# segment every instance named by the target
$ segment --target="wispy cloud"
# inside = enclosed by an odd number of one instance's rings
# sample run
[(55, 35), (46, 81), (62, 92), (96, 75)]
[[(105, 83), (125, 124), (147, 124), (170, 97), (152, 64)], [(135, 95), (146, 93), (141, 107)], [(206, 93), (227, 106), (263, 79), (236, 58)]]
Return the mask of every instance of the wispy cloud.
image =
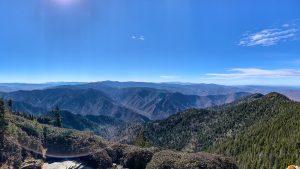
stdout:
[(300, 70), (290, 69), (271, 69), (273, 70), (254, 68), (235, 68), (227, 70), (227, 73), (210, 73), (206, 74), (206, 77), (212, 79), (237, 79), (256, 78), (273, 78), (292, 77), (300, 77)]
[(258, 32), (252, 33), (247, 32), (249, 33), (244, 34), (243, 38), (240, 40), (239, 45), (244, 46), (270, 46), (278, 44), (279, 42), (288, 41), (296, 39), (298, 31), (298, 28), (293, 24), (284, 24), (278, 28), (266, 29), (264, 29)]
[(131, 39), (136, 40), (144, 41), (145, 39), (146, 38), (142, 35), (138, 35), (140, 36), (133, 35), (132, 37), (131, 35)]

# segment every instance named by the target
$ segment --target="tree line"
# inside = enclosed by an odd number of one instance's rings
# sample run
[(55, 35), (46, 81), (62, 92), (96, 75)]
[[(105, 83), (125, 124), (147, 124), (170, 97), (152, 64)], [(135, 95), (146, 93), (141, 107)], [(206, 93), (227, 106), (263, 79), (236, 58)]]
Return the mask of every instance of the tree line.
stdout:
[(61, 111), (59, 107), (60, 106), (56, 106), (52, 109), (51, 113), (55, 116), (54, 117), (44, 116), (37, 116), (30, 114), (17, 111), (14, 111), (13, 106), (13, 101), (12, 99), (8, 99), (7, 102), (0, 98), (0, 130), (1, 130), (0, 132), (5, 129), (5, 125), (6, 127), (8, 122), (7, 122), (6, 118), (5, 118), (7, 114), (11, 114), (20, 116), (33, 121), (34, 120), (38, 121), (40, 123), (44, 124), (53, 125), (57, 127), (62, 127), (62, 120)]

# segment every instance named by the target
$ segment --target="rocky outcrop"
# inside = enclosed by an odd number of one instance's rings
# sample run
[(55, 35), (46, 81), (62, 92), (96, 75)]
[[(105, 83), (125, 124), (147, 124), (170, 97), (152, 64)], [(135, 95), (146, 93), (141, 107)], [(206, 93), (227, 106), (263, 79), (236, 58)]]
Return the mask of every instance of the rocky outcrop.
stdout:
[(124, 145), (113, 145), (113, 146), (95, 154), (90, 157), (89, 161), (85, 161), (90, 167), (99, 169), (110, 168), (114, 168), (114, 164), (118, 164), (124, 168), (133, 169), (182, 169), (182, 168), (189, 169), (236, 169), (238, 168), (234, 162), (229, 158), (224, 157), (216, 155), (205, 153), (188, 153), (178, 152), (167, 150), (160, 150), (156, 148), (139, 148), (134, 146)]
[(86, 157), (83, 157), (81, 160), (90, 167), (98, 169), (106, 169), (112, 167), (113, 163), (112, 162), (112, 158), (108, 155), (107, 151), (103, 150), (100, 151), (95, 153), (94, 153)]
[(155, 153), (151, 161), (147, 166), (146, 168), (149, 169), (183, 169), (181, 168), (190, 169), (236, 169), (238, 168), (234, 162), (231, 159), (220, 156), (204, 153), (187, 153), (177, 152), (166, 150), (164, 150), (157, 153)]
[[(229, 159), (224, 157), (209, 154), (201, 153), (188, 153), (178, 152), (163, 150), (162, 151), (157, 148), (141, 148), (134, 146), (118, 144), (110, 145), (109, 143), (106, 148), (101, 148), (89, 155), (82, 157), (80, 157), (75, 160), (82, 162), (82, 164), (95, 169), (120, 168), (122, 165), (122, 168), (135, 169), (163, 169), (168, 168), (179, 169), (184, 168), (217, 169), (237, 169), (236, 165)], [(44, 159), (26, 158), (21, 165), (21, 169), (41, 169), (44, 163)], [(14, 166), (18, 168), (18, 167), (22, 161), (21, 151), (11, 154), (6, 162), (2, 167), (7, 168)], [(46, 166), (51, 167), (50, 165), (46, 164)], [(19, 147), (20, 151), (23, 148)], [(16, 158), (14, 162), (13, 158)]]
[(127, 153), (125, 155), (122, 159), (122, 163), (125, 168), (135, 169), (139, 169), (146, 168), (147, 165), (150, 161), (151, 160), (154, 153), (152, 151), (145, 149), (134, 149), (134, 150)]
[(146, 168), (146, 166), (150, 161), (151, 160), (154, 153), (158, 151), (158, 149), (156, 148), (140, 148), (135, 146), (119, 144), (115, 144), (108, 146), (105, 150), (109, 155), (113, 163), (119, 164), (125, 168), (134, 169), (141, 169)]

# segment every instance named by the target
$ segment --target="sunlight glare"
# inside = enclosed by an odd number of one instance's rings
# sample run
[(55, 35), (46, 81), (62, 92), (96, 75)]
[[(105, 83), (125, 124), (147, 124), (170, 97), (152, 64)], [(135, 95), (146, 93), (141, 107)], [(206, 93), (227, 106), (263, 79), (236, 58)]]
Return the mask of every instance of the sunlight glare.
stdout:
[(67, 6), (72, 5), (78, 2), (80, 0), (51, 0), (58, 5)]

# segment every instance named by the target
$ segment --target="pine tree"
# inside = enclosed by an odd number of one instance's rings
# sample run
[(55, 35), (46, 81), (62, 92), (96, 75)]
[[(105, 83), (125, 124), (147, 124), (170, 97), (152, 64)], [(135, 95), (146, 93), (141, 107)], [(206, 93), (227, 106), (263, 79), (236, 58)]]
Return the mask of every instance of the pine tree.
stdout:
[(59, 107), (57, 106), (56, 106), (53, 111), (55, 116), (55, 124), (53, 124), (57, 127), (62, 127), (62, 120)]
[(12, 113), (13, 111), (13, 103), (12, 99), (9, 99), (7, 102), (9, 112)]
[[(1, 98), (0, 100), (0, 152), (4, 152), (3, 151), (5, 145), (4, 144), (4, 138), (8, 123), (7, 122), (5, 118), (5, 114), (6, 112), (5, 108), (5, 104), (3, 100)], [(0, 157), (1, 159), (2, 161), (2, 153)]]

